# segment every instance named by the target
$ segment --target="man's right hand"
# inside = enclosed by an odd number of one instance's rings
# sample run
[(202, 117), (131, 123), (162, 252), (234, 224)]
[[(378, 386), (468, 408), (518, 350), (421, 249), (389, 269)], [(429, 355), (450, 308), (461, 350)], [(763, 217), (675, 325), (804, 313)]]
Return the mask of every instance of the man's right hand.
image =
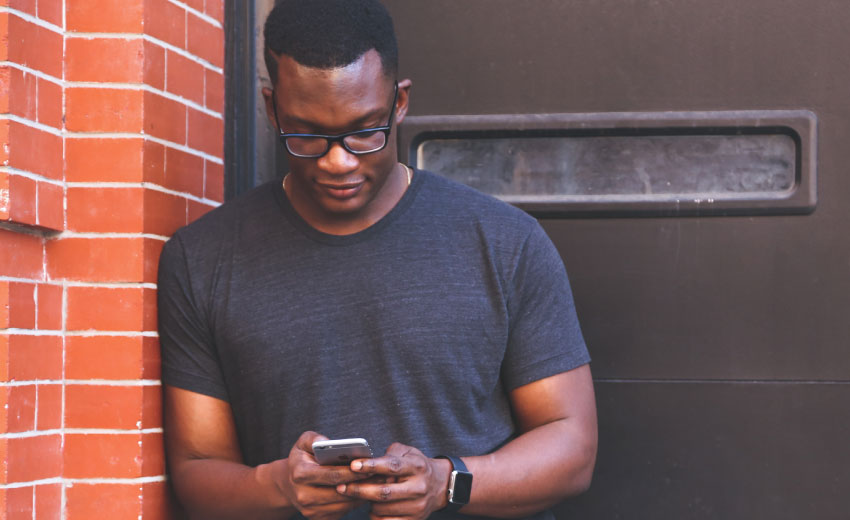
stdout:
[(311, 446), (315, 441), (326, 440), (328, 437), (309, 431), (302, 434), (292, 449), (286, 462), (280, 484), (281, 491), (295, 508), (306, 518), (318, 520), (336, 520), (365, 502), (339, 494), (336, 490), (336, 485), (367, 479), (372, 475), (352, 472), (349, 466), (322, 466), (316, 461)]

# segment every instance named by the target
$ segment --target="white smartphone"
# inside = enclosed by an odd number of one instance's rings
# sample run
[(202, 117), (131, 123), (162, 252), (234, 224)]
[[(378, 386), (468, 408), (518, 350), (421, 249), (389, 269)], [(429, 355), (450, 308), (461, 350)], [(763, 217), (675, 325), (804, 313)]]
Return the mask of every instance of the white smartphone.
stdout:
[(317, 441), (312, 444), (313, 453), (320, 465), (347, 465), (353, 460), (363, 458), (372, 458), (372, 453), (371, 448), (366, 440), (362, 438), (348, 438), (335, 440)]

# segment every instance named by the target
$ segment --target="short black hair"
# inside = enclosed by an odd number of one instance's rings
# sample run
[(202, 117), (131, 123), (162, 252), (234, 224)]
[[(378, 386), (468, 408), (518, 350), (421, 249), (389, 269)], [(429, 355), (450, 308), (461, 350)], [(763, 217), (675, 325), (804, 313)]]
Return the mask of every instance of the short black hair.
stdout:
[(303, 66), (324, 69), (343, 67), (356, 61), (364, 54), (374, 48), (379, 53), (384, 73), (391, 78), (396, 77), (398, 66), (398, 50), (392, 18), (384, 6), (377, 0), (278, 0), (265, 22), (264, 31), (264, 58), (273, 85), (277, 82), (277, 58), (284, 53)]

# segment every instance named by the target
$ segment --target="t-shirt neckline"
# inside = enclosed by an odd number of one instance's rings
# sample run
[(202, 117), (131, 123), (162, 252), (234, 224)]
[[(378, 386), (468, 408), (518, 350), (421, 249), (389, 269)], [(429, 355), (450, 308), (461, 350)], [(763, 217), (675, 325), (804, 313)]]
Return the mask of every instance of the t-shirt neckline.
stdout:
[(336, 235), (323, 232), (310, 225), (294, 208), (280, 182), (276, 183), (274, 194), (281, 210), (289, 222), (304, 235), (312, 240), (329, 245), (346, 245), (360, 242), (371, 238), (393, 223), (407, 210), (414, 200), (427, 175), (427, 172), (410, 167), (414, 174), (410, 185), (395, 206), (383, 217), (378, 221), (365, 229), (355, 233), (346, 235)]

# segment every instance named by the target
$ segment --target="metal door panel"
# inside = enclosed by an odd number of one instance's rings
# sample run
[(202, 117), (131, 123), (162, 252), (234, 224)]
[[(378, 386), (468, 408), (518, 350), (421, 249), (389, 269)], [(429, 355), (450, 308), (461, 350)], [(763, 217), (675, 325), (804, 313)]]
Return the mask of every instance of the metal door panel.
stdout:
[(558, 508), (561, 518), (845, 518), (850, 459), (847, 405), (850, 400), (850, 100), (850, 3), (840, 0), (436, 0), (425, 2), (386, 1), (396, 21), (401, 49), (401, 76), (413, 78), (411, 115), (466, 115), (755, 110), (809, 110), (817, 116), (817, 207), (808, 215), (617, 218), (545, 218), (542, 223), (561, 253), (570, 275), (597, 382), (601, 442), (595, 481), (589, 493)]
[[(828, 412), (845, 408), (850, 396), (848, 385), (676, 383), (598, 383), (597, 400), (600, 413), (600, 446), (595, 479), (588, 494), (561, 505), (556, 512), (560, 518), (641, 519), (763, 519), (786, 520), (815, 519), (822, 520), (847, 518), (846, 493), (850, 486), (850, 450), (835, 450), (850, 438), (850, 416)], [(793, 477), (786, 474), (789, 467), (794, 467)]]

